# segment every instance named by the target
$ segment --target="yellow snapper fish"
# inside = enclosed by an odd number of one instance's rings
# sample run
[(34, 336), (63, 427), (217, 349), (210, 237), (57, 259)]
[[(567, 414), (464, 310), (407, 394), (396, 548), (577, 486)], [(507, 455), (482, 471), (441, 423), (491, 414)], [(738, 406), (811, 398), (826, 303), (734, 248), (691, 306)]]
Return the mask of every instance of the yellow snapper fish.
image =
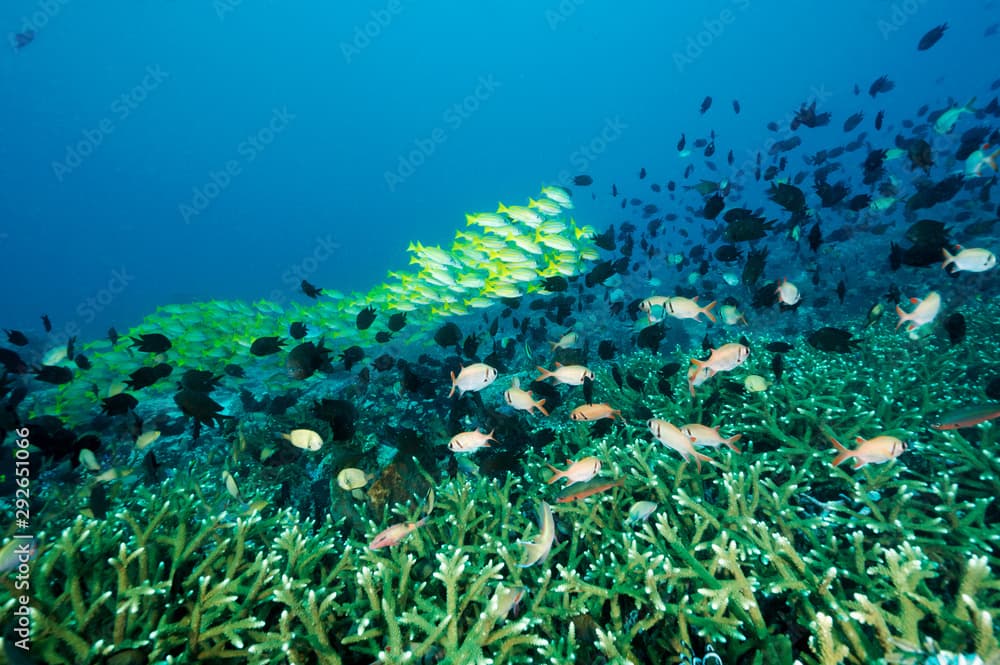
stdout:
[(563, 478), (568, 481), (564, 487), (580, 482), (586, 482), (595, 477), (601, 468), (601, 461), (595, 457), (589, 456), (574, 462), (567, 460), (568, 467), (564, 470), (560, 470), (551, 465), (546, 465), (554, 474), (547, 480), (547, 484), (551, 484)]
[(499, 228), (508, 226), (509, 222), (506, 217), (498, 213), (482, 212), (474, 214), (466, 214), (467, 226), (475, 224), (485, 228)]
[(689, 462), (693, 456), (696, 462), (698, 470), (700, 471), (702, 461), (712, 463), (712, 459), (694, 450), (692, 437), (685, 434), (674, 425), (661, 419), (652, 418), (647, 421), (647, 425), (655, 438), (662, 443), (680, 453), (685, 461)]
[(496, 441), (493, 437), (494, 432), (484, 433), (477, 428), (476, 430), (467, 432), (462, 432), (453, 436), (449, 442), (448, 447), (452, 452), (461, 453), (473, 452), (484, 447), (490, 447), (489, 440)]
[(510, 388), (504, 392), (504, 399), (506, 403), (515, 409), (526, 411), (530, 413), (536, 409), (545, 416), (550, 415), (544, 408), (545, 398), (536, 401), (533, 397), (532, 392), (521, 389), (519, 385), (519, 379), (515, 377)]
[[(427, 247), (418, 242), (412, 243), (408, 246), (407, 251), (414, 253), (418, 256), (435, 264), (453, 266), (461, 269), (461, 265), (447, 252), (436, 246)], [(412, 257), (410, 263), (419, 262), (416, 257)]]
[(320, 435), (314, 431), (306, 429), (297, 429), (287, 433), (279, 433), (280, 436), (299, 448), (311, 451), (319, 450), (323, 445), (323, 441)]
[(498, 375), (498, 371), (494, 368), (484, 363), (475, 363), (468, 366), (462, 367), (457, 377), (453, 372), (450, 373), (452, 384), (451, 390), (448, 395), (449, 399), (458, 388), (460, 396), (467, 392), (477, 392), (491, 385), (496, 379)]
[(951, 132), (960, 116), (964, 113), (974, 113), (975, 111), (971, 105), (975, 103), (976, 97), (972, 97), (966, 105), (960, 107), (956, 106), (950, 108), (941, 114), (934, 123), (934, 131), (939, 134), (947, 134)]
[(521, 542), (525, 547), (521, 562), (517, 565), (521, 567), (528, 567), (545, 560), (550, 552), (555, 536), (554, 520), (550, 506), (546, 502), (541, 502), (539, 532), (530, 542)]
[(558, 251), (573, 252), (576, 248), (572, 241), (561, 235), (545, 235), (540, 237), (536, 236), (535, 240), (545, 246)]
[(522, 250), (536, 256), (540, 256), (544, 253), (543, 250), (536, 241), (526, 236), (518, 235), (511, 238), (510, 241)]
[(950, 264), (954, 269), (948, 272), (968, 271), (971, 272), (983, 272), (992, 269), (996, 264), (996, 256), (988, 250), (980, 248), (973, 248), (963, 249), (959, 247), (960, 251), (954, 256), (950, 254), (946, 248), (941, 248), (945, 259), (941, 267), (947, 271)]
[(941, 307), (941, 299), (938, 293), (932, 291), (922, 300), (913, 297), (909, 300), (917, 306), (911, 312), (907, 313), (897, 303), (896, 310), (900, 320), (897, 323), (896, 328), (908, 321), (907, 331), (911, 332), (933, 321), (939, 312)]
[(563, 365), (557, 362), (555, 371), (551, 371), (539, 366), (537, 368), (541, 375), (535, 380), (540, 381), (550, 378), (554, 378), (558, 383), (562, 383), (568, 385), (582, 385), (585, 380), (594, 380), (594, 373), (586, 367), (581, 365)]
[(561, 219), (550, 219), (541, 223), (536, 230), (536, 236), (548, 234), (553, 235), (562, 233), (569, 228), (566, 222)]
[(541, 189), (541, 193), (546, 197), (556, 202), (564, 209), (572, 209), (573, 205), (571, 200), (571, 196), (568, 190), (559, 186), (546, 186)]
[(524, 206), (514, 206), (506, 207), (503, 203), (499, 203), (497, 213), (505, 214), (512, 219), (523, 223), (532, 228), (536, 228), (544, 219), (539, 212), (531, 208)]
[(539, 200), (529, 199), (528, 207), (536, 209), (546, 215), (557, 215), (562, 212), (562, 209), (557, 202), (546, 197), (544, 197)]
[(721, 437), (718, 429), (695, 423), (689, 423), (680, 428), (680, 432), (691, 438), (693, 445), (704, 446), (717, 447), (724, 444), (735, 452), (739, 453), (740, 451), (734, 444), (742, 437), (741, 433), (728, 438)]

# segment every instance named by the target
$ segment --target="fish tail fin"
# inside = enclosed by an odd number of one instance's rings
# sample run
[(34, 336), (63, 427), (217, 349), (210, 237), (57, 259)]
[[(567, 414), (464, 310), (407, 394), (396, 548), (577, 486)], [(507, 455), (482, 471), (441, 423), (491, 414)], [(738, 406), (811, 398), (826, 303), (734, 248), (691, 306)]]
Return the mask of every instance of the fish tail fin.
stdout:
[(450, 373), (452, 384), (451, 390), (448, 395), (448, 399), (452, 397), (455, 391), (457, 386), (455, 373), (452, 371)]
[(896, 329), (906, 321), (908, 321), (910, 317), (897, 303), (896, 308), (897, 315), (899, 316), (899, 320), (896, 325)]
[(742, 438), (742, 434), (738, 434), (726, 439), (722, 442), (735, 452), (740, 453), (740, 449), (734, 444)]
[(947, 248), (942, 248), (944, 260), (941, 268), (947, 270), (947, 266), (954, 261), (954, 256), (950, 254)]
[(549, 412), (544, 408), (545, 398), (544, 398), (535, 403), (536, 408), (545, 416), (549, 416)]
[(498, 204), (497, 213), (505, 213), (509, 212), (509, 209), (501, 202), (499, 203)]
[(835, 468), (851, 457), (853, 453), (845, 447), (832, 436), (828, 436), (828, 438), (838, 452), (838, 455), (832, 460), (831, 465)]
[(547, 484), (551, 484), (563, 477), (563, 472), (558, 469), (552, 465), (546, 464), (547, 468), (551, 470), (553, 474), (547, 481), (546, 480)]
[(622, 414), (621, 410), (616, 409), (612, 409), (610, 418), (614, 421), (616, 414), (619, 418), (623, 415)]
[(998, 170), (997, 161), (997, 157), (1000, 156), (1000, 149), (998, 149), (986, 157), (985, 160), (986, 164), (990, 166), (995, 172)]
[(552, 352), (555, 352), (558, 347), (559, 349), (559, 343), (557, 342), (553, 342), (549, 341), (548, 343), (549, 343)]
[(554, 373), (540, 366), (537, 366), (538, 371), (539, 370), (540, 374), (536, 381), (542, 381), (555, 375)]
[(976, 96), (974, 96), (965, 104), (964, 108), (969, 112), (977, 112), (973, 105), (976, 101)]
[(716, 323), (716, 317), (710, 311), (717, 305), (717, 301), (713, 301), (700, 310), (712, 323)]
[(693, 455), (696, 461), (696, 466), (699, 473), (701, 469), (701, 462), (704, 461), (710, 464), (716, 464), (715, 460), (708, 456), (698, 452), (694, 450)]

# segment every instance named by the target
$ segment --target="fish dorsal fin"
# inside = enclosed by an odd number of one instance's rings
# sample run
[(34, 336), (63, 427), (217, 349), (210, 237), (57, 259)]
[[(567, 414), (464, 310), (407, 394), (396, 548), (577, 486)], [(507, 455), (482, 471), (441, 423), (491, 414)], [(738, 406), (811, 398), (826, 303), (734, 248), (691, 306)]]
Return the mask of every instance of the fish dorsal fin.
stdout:
[(560, 362), (556, 362), (555, 365), (557, 369), (563, 367), (563, 366)]

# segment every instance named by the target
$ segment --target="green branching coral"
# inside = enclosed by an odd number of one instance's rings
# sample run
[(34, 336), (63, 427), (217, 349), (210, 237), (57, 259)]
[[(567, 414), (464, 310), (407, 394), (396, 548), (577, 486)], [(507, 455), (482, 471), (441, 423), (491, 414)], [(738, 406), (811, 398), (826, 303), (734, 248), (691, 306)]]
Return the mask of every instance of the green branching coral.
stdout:
[[(940, 432), (927, 427), (929, 412), (983, 399), (981, 393), (949, 384), (959, 361), (956, 351), (873, 334), (870, 353), (897, 359), (877, 372), (856, 355), (831, 356), (803, 348), (790, 353), (785, 379), (761, 394), (740, 393), (738, 382), (715, 376), (693, 401), (617, 388), (604, 370), (597, 371), (598, 394), (627, 416), (593, 439), (584, 424), (524, 419), (524, 426), (552, 427), (551, 443), (523, 451), (523, 473), (497, 478), (417, 469), (410, 477), (395, 464), (401, 489), (432, 484), (437, 498), (429, 515), (419, 500), (396, 497), (384, 505), (343, 495), (355, 520), (305, 520), (292, 510), (211, 507), (207, 497), (225, 496), (216, 478), (167, 482), (155, 491), (133, 484), (128, 501), (103, 519), (76, 517), (39, 536), (40, 548), (32, 565), (34, 642), (45, 662), (92, 664), (122, 649), (139, 648), (157, 662), (219, 661), (337, 665), (349, 662), (668, 662), (688, 645), (711, 645), (727, 665), (921, 663), (931, 641), (941, 653), (977, 654), (989, 663), (1000, 659), (994, 624), (1000, 611), (997, 454), (1000, 428), (988, 423), (970, 431)], [(640, 406), (673, 423), (701, 422), (743, 434), (741, 454), (717, 448), (700, 470), (650, 438), (637, 413)], [(605, 480), (624, 479), (626, 485), (583, 499), (558, 503), (544, 464), (584, 455), (600, 458)], [(910, 448), (892, 464), (831, 467), (830, 434), (844, 442), (888, 432), (905, 439)], [(521, 568), (523, 542), (537, 535), (534, 510), (541, 500), (552, 506), (557, 538), (546, 560)], [(372, 551), (368, 543), (386, 526), (428, 519), (397, 545)], [(629, 506), (642, 498), (658, 505), (646, 522), (629, 521)], [(310, 488), (331, 486), (335, 463), (324, 463)], [(630, 372), (656, 371), (654, 358), (639, 355)], [(766, 373), (767, 358), (754, 355), (744, 370)], [(254, 477), (249, 457), (238, 472), (245, 485)], [(266, 498), (267, 485), (257, 484), (254, 498)], [(0, 609), (4, 621), (15, 606), (7, 601)]]

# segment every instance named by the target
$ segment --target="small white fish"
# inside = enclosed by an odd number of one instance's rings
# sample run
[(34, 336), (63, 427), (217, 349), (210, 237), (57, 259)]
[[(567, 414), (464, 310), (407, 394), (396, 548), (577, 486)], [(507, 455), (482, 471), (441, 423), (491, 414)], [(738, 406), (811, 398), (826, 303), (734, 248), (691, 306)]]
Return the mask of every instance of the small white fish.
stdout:
[(647, 421), (647, 425), (655, 438), (681, 454), (685, 461), (689, 461), (693, 457), (696, 462), (698, 470), (700, 471), (702, 461), (712, 462), (711, 458), (699, 453), (694, 449), (692, 437), (685, 434), (674, 425), (666, 421), (654, 418)]
[(287, 433), (280, 433), (279, 435), (290, 442), (296, 447), (311, 451), (319, 450), (323, 446), (323, 441), (320, 435), (314, 431), (306, 429), (297, 429)]
[(451, 371), (452, 388), (448, 395), (449, 399), (453, 394), (458, 388), (460, 396), (466, 392), (477, 392), (489, 386), (496, 380), (498, 373), (496, 369), (484, 363), (475, 363), (468, 366), (462, 367), (457, 376)]
[(137, 438), (135, 443), (136, 449), (141, 450), (153, 443), (160, 437), (161, 432), (157, 430), (149, 431), (143, 433)]
[(649, 501), (638, 501), (629, 509), (627, 523), (632, 524), (643, 521), (649, 518), (658, 506), (655, 502)]
[(426, 523), (427, 517), (425, 517), (416, 522), (399, 523), (391, 526), (381, 532), (374, 537), (369, 546), (370, 549), (376, 549), (393, 546), (399, 543), (411, 533)]
[(941, 267), (947, 271), (949, 265), (953, 265), (953, 270), (948, 272), (968, 271), (971, 272), (983, 272), (992, 269), (996, 264), (996, 256), (988, 250), (980, 248), (974, 248), (962, 249), (954, 256), (950, 254), (946, 248), (941, 248), (945, 259)]
[(741, 451), (734, 445), (742, 437), (741, 433), (728, 438), (725, 438), (720, 435), (718, 428), (711, 427), (696, 423), (689, 423), (680, 428), (681, 432), (691, 438), (694, 445), (703, 446), (717, 447), (724, 444), (730, 448), (735, 452), (739, 453)]
[(599, 472), (601, 468), (601, 461), (593, 456), (583, 458), (575, 462), (567, 461), (568, 467), (564, 470), (560, 470), (551, 465), (546, 465), (554, 474), (546, 481), (549, 485), (563, 478), (568, 481), (564, 486), (568, 486), (578, 482), (586, 482), (594, 478)]
[(915, 298), (910, 299), (916, 306), (911, 312), (907, 313), (897, 303), (896, 308), (899, 319), (896, 326), (897, 330), (902, 323), (909, 321), (907, 331), (910, 332), (931, 322), (935, 319), (941, 308), (941, 299), (938, 293), (932, 291), (922, 300)]
[(582, 385), (585, 380), (594, 380), (594, 373), (585, 366), (577, 365), (563, 365), (557, 362), (555, 371), (550, 371), (542, 367), (536, 367), (540, 372), (539, 376), (536, 380), (541, 381), (549, 378), (553, 378), (559, 383), (570, 385)]
[(531, 541), (523, 543), (525, 548), (519, 567), (528, 567), (545, 560), (550, 552), (555, 536), (554, 520), (550, 506), (542, 501), (540, 512), (540, 531)]
[(93, 451), (87, 448), (84, 448), (80, 450), (78, 457), (79, 462), (85, 466), (89, 471), (100, 471), (101, 467), (97, 460)]
[(484, 447), (490, 447), (489, 440), (496, 441), (493, 437), (494, 432), (484, 433), (477, 428), (475, 431), (463, 432), (455, 435), (449, 442), (448, 446), (451, 451), (458, 453), (465, 453), (474, 451)]
[(783, 280), (776, 290), (780, 302), (787, 306), (793, 306), (799, 302), (801, 297), (798, 287), (784, 278)]
[(367, 484), (371, 477), (362, 470), (357, 468), (345, 468), (340, 471), (337, 476), (338, 487), (346, 491), (352, 491), (362, 488)]
[(965, 178), (984, 177), (986, 176), (983, 171), (985, 167), (990, 167), (995, 174), (998, 170), (997, 161), (997, 157), (1000, 156), (1000, 149), (995, 150), (991, 153), (987, 154), (986, 150), (990, 147), (989, 144), (984, 144), (982, 148), (971, 153), (965, 162)]
[(222, 475), (226, 489), (232, 497), (241, 503), (245, 503), (242, 497), (235, 479), (230, 472), (224, 470)]
[(545, 399), (535, 400), (531, 391), (526, 391), (520, 388), (519, 383), (519, 379), (515, 377), (510, 388), (504, 392), (504, 399), (508, 405), (512, 406), (514, 409), (526, 411), (531, 413), (535, 408), (546, 417), (550, 414), (544, 409)]
[(976, 111), (971, 107), (975, 102), (976, 98), (974, 97), (965, 105), (960, 107), (956, 106), (950, 108), (942, 113), (935, 122), (934, 127), (935, 132), (939, 134), (947, 134), (951, 132), (960, 116), (964, 113), (972, 113)]
[(552, 351), (554, 352), (559, 349), (563, 349), (574, 348), (578, 340), (578, 335), (574, 332), (569, 332), (564, 335), (556, 342), (549, 342)]

